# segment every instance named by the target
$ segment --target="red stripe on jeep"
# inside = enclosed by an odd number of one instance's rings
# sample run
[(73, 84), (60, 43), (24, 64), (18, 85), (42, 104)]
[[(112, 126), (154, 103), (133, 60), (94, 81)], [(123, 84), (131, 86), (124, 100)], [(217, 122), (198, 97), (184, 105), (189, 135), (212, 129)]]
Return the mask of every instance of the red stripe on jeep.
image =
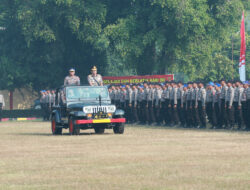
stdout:
[(89, 124), (93, 123), (93, 120), (76, 120), (75, 123), (78, 124)]
[(124, 118), (120, 118), (118, 119), (111, 119), (111, 123), (125, 123), (126, 121), (126, 119)]

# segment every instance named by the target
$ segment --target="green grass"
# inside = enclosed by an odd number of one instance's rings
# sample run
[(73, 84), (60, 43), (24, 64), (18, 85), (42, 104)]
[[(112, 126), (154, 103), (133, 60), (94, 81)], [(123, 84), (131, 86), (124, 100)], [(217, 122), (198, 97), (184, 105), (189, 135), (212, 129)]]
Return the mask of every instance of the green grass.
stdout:
[(156, 127), (128, 126), (124, 135), (115, 135), (112, 130), (106, 130), (104, 135), (94, 135), (93, 130), (85, 131), (79, 136), (68, 136), (66, 129), (63, 136), (52, 136), (50, 130), (50, 124), (46, 122), (2, 122), (0, 126), (0, 190), (17, 189), (29, 190), (38, 189), (56, 189), (60, 190), (77, 189), (99, 189), (141, 189), (145, 190), (149, 189), (198, 190), (221, 190), (225, 189), (234, 190), (250, 190), (250, 133), (221, 131), (175, 129)]

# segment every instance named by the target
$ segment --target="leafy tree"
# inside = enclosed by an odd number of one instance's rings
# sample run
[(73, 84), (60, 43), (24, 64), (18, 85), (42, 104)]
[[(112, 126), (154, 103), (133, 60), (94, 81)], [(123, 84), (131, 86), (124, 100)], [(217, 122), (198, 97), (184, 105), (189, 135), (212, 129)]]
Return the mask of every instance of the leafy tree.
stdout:
[[(11, 89), (29, 86), (38, 91), (43, 88), (54, 88), (62, 84), (63, 80), (70, 67), (75, 67), (83, 83), (86, 82), (86, 77), (90, 69), (95, 64), (103, 75), (158, 74), (173, 73), (183, 73), (184, 78), (192, 80), (199, 78), (205, 78), (209, 80), (237, 77), (238, 69), (237, 67), (240, 43), (238, 31), (243, 7), (249, 11), (249, 0), (184, 0), (94, 0), (41, 0), (37, 1), (31, 0), (22, 1), (10, 0), (2, 0), (0, 6), (0, 71), (2, 75), (0, 82), (0, 89)], [(232, 43), (232, 34), (234, 45), (234, 62), (231, 61)], [(247, 49), (249, 49), (249, 34), (247, 40)]]
[(232, 28), (239, 20), (241, 15), (241, 11), (243, 7), (240, 1), (234, 0), (230, 1), (196, 0), (192, 1), (170, 0), (155, 0), (151, 1), (141, 0), (136, 0), (129, 7), (129, 12), (126, 8), (124, 11), (130, 13), (125, 17), (117, 19), (116, 23), (107, 25), (104, 31), (110, 40), (111, 48), (114, 54), (119, 55), (122, 59), (124, 64), (129, 68), (135, 68), (139, 74), (165, 73), (174, 72), (182, 72), (189, 75), (191, 79), (200, 78), (208, 74), (208, 69), (217, 69), (210, 67), (214, 59), (215, 53), (220, 53), (225, 41), (231, 34)]
[(74, 1), (68, 0), (63, 1), (57, 0), (47, 0), (35, 1), (31, 0), (25, 1), (3, 0), (0, 8), (1, 12), (0, 18), (0, 22), (6, 29), (2, 31), (0, 37), (1, 45), (0, 50), (1, 64), (0, 71), (4, 74), (0, 82), (1, 88), (19, 88), (26, 85), (30, 85), (37, 90), (48, 87), (50, 88), (58, 86), (62, 84), (64, 78), (70, 67), (75, 67), (80, 74), (83, 81), (86, 81), (86, 76), (90, 68), (94, 65), (100, 66), (101, 69), (105, 67), (106, 60), (105, 53), (100, 47), (103, 43), (100, 38), (102, 31), (102, 26), (105, 22), (106, 10), (105, 6), (102, 1), (84, 0), (86, 1), (78, 0)]

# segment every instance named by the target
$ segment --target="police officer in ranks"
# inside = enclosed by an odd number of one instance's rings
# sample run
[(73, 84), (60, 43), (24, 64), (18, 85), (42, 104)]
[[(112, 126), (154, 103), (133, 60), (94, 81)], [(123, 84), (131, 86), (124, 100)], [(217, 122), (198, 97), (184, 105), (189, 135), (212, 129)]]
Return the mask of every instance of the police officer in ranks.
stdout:
[(150, 119), (149, 118), (148, 101), (149, 91), (150, 90), (147, 82), (144, 82), (143, 85), (144, 89), (142, 90), (144, 90), (143, 103), (143, 110), (144, 114), (142, 115), (145, 115), (145, 123), (149, 123)]
[(198, 128), (200, 127), (199, 125), (200, 123), (198, 111), (198, 93), (199, 89), (196, 82), (194, 82), (193, 85), (193, 89), (191, 97), (192, 101), (192, 113), (193, 123), (194, 127)]
[(214, 84), (213, 82), (209, 82), (208, 84), (208, 88), (206, 94), (206, 108), (208, 119), (212, 126), (212, 128), (216, 125), (215, 116), (213, 109), (213, 98), (215, 94)]
[(235, 113), (235, 122), (237, 123), (238, 127), (239, 130), (242, 126), (243, 119), (242, 112), (242, 106), (241, 102), (242, 96), (244, 90), (242, 86), (240, 81), (237, 81), (235, 84), (235, 90), (233, 104), (234, 109)]
[(181, 99), (181, 108), (183, 117), (183, 121), (181, 121), (182, 123), (181, 122), (182, 127), (186, 127), (187, 125), (187, 96), (188, 88), (187, 90), (188, 85), (186, 84), (184, 84), (183, 87), (183, 93)]
[(137, 106), (138, 100), (138, 90), (136, 85), (133, 85), (132, 88), (132, 123), (133, 121), (136, 125), (137, 124), (139, 120), (138, 117), (138, 112), (137, 108), (138, 104)]
[(112, 85), (111, 88), (110, 93), (111, 103), (114, 104), (115, 104), (115, 92), (116, 90), (114, 85)]
[(132, 122), (132, 90), (129, 84), (126, 84), (126, 95), (125, 99), (126, 103), (126, 109), (125, 111), (126, 117), (128, 121), (128, 122)]
[(219, 122), (222, 128), (226, 127), (228, 124), (227, 114), (226, 109), (226, 99), (227, 95), (228, 87), (226, 84), (225, 80), (221, 80), (221, 88), (220, 103), (220, 107), (221, 111), (219, 112), (221, 112), (220, 116), (220, 120)]
[(47, 120), (49, 120), (50, 112), (50, 107), (51, 97), (50, 92), (48, 89), (45, 94), (45, 120), (49, 121)]
[(120, 89), (119, 85), (116, 85), (115, 88), (115, 92), (114, 96), (115, 104), (117, 107), (118, 109), (120, 106)]
[(111, 102), (111, 104), (114, 104), (112, 95), (112, 91), (113, 91), (110, 85), (108, 88), (109, 95)]
[(177, 108), (177, 86), (175, 82), (173, 82), (172, 85), (172, 89), (170, 95), (170, 102), (171, 102), (170, 104), (172, 115), (171, 114), (172, 118), (172, 123), (173, 125), (177, 125), (179, 124), (179, 120)]
[(165, 124), (167, 123), (166, 116), (166, 114), (168, 106), (166, 104), (166, 98), (167, 92), (167, 88), (165, 84), (162, 84), (161, 86), (162, 90), (161, 99), (160, 116), (160, 122), (163, 122), (161, 123), (165, 122)]
[(80, 85), (80, 79), (79, 77), (75, 75), (75, 69), (73, 68), (72, 67), (69, 71), (69, 76), (66, 76), (64, 80), (64, 86), (73, 85)]
[(245, 130), (249, 130), (247, 128), (247, 116), (248, 118), (247, 111), (247, 90), (248, 86), (247, 82), (244, 82), (243, 85), (243, 92), (241, 98), (241, 105), (242, 113), (243, 121), (245, 125)]
[(166, 82), (166, 89), (167, 87), (166, 92), (165, 98), (166, 106), (165, 120), (165, 124), (167, 125), (170, 125), (171, 123), (171, 111), (170, 98), (170, 94), (172, 90), (172, 87), (169, 82)]
[(103, 86), (103, 80), (101, 75), (99, 74), (97, 74), (97, 69), (95, 65), (91, 70), (92, 74), (90, 75), (88, 75), (88, 81), (90, 86)]
[(173, 88), (173, 83), (171, 82), (169, 82), (168, 89), (169, 94), (169, 98), (168, 113), (168, 117), (169, 123), (167, 124), (172, 125), (173, 117), (172, 119), (172, 114), (171, 99), (171, 95)]
[(155, 122), (154, 107), (153, 103), (154, 99), (154, 86), (151, 82), (151, 84), (149, 84), (148, 99), (147, 100), (148, 104), (149, 120), (149, 124), (152, 124), (152, 126)]
[(41, 90), (40, 93), (40, 100), (41, 106), (43, 113), (43, 119), (45, 122), (46, 118), (46, 93), (45, 92), (47, 91)]
[(46, 90), (44, 90), (44, 118), (45, 122), (47, 119), (48, 105), (48, 95)]
[(48, 112), (49, 110), (48, 115), (48, 119), (50, 117), (51, 109), (52, 111), (53, 102), (53, 98), (52, 91), (48, 90), (49, 102), (48, 108), (49, 106)]
[(228, 122), (230, 126), (231, 130), (232, 129), (234, 128), (235, 119), (234, 118), (234, 111), (233, 102), (234, 98), (235, 90), (232, 85), (232, 82), (229, 81), (227, 84), (228, 88), (226, 99), (226, 107)]
[[(250, 86), (249, 82), (247, 83), (248, 87), (246, 91), (247, 99), (247, 112), (249, 115), (250, 111)], [(247, 130), (250, 130), (250, 118), (248, 115), (247, 120), (247, 125), (246, 123)]]
[(120, 97), (119, 95), (120, 99), (120, 105), (121, 109), (125, 110), (126, 108), (126, 100), (125, 102), (126, 92), (125, 85), (122, 85), (120, 91)]
[(213, 128), (216, 129), (216, 128), (218, 129), (222, 127), (221, 123), (220, 122), (220, 115), (221, 117), (220, 110), (220, 103), (221, 87), (220, 89), (221, 85), (218, 83), (216, 83), (215, 88), (215, 94), (213, 96), (213, 102), (212, 106), (214, 114), (214, 119), (215, 117), (214, 124)]
[(52, 96), (51, 103), (51, 107), (55, 106), (56, 104), (56, 91), (55, 90), (51, 90), (51, 98)]
[(160, 116), (161, 100), (162, 90), (159, 84), (155, 84), (154, 96), (154, 100), (153, 102), (154, 106), (155, 120), (156, 121), (159, 126), (161, 121), (160, 118), (161, 120)]
[(2, 111), (5, 106), (4, 96), (1, 94), (0, 95), (0, 123), (2, 120)]
[(199, 87), (197, 99), (198, 103), (198, 109), (199, 119), (201, 126), (201, 128), (206, 128), (206, 107), (205, 109), (206, 101), (206, 89), (204, 88), (204, 84), (201, 82), (199, 82), (198, 87)]
[(138, 99), (137, 97), (138, 103), (138, 107), (137, 105), (138, 111), (138, 117), (141, 124), (145, 124), (145, 118), (146, 118), (144, 114), (145, 113), (143, 109), (144, 109), (144, 104), (143, 106), (144, 102), (143, 101), (145, 100), (144, 93), (143, 85), (140, 85), (138, 88), (138, 97), (137, 95)]
[(187, 111), (187, 127), (189, 127), (189, 128), (193, 126), (193, 122), (192, 111), (192, 95), (193, 89), (192, 82), (189, 82), (188, 85), (187, 90), (188, 88), (187, 92), (187, 96), (186, 100), (187, 108), (186, 113)]
[(183, 86), (182, 82), (178, 82), (177, 87), (178, 87), (177, 94), (177, 108), (179, 119), (181, 123), (182, 126), (184, 126), (184, 117), (182, 107), (183, 103), (182, 105), (182, 100), (184, 91), (183, 90)]

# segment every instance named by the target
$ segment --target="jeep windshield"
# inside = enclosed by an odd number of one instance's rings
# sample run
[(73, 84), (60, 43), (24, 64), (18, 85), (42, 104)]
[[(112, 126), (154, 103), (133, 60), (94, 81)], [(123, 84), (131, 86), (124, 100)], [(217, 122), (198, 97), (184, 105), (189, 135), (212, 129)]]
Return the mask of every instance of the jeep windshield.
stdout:
[(67, 87), (66, 90), (66, 99), (69, 100), (97, 100), (100, 95), (102, 99), (107, 99), (109, 98), (109, 94), (107, 88), (105, 87), (97, 87), (99, 86), (93, 87), (77, 86)]

